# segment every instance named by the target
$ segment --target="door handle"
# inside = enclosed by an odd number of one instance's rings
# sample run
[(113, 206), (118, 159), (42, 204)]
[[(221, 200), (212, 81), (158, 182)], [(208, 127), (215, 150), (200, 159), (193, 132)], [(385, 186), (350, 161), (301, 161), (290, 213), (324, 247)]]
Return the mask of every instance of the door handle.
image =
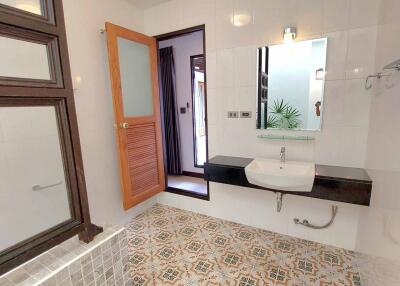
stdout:
[(114, 124), (115, 129), (116, 128), (123, 129), (127, 129), (129, 126), (130, 125), (126, 122), (120, 122), (122, 123)]

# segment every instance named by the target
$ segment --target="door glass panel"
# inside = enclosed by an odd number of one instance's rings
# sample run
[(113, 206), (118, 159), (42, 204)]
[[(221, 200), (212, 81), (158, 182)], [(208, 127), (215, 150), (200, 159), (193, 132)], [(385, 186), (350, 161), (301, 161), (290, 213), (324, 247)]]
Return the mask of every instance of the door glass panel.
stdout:
[(32, 79), (50, 80), (51, 76), (48, 56), (47, 45), (43, 44), (30, 42), (28, 41), (11, 38), (3, 36), (0, 36), (0, 77), (8, 77)]
[(0, 107), (0, 204), (1, 214), (0, 218), (1, 232), (7, 235), (0, 235), (0, 251), (50, 228), (71, 218), (66, 180), (64, 170), (55, 108), (51, 106), (40, 106), (38, 107)]
[(153, 108), (152, 87), (150, 67), (150, 60), (149, 47), (143, 44), (121, 38), (118, 38), (119, 64), (120, 68), (123, 106), (124, 117), (150, 116), (153, 115)]
[(43, 13), (40, 0), (0, 0), (0, 4), (3, 4), (12, 7), (31, 13), (39, 15), (43, 15)]

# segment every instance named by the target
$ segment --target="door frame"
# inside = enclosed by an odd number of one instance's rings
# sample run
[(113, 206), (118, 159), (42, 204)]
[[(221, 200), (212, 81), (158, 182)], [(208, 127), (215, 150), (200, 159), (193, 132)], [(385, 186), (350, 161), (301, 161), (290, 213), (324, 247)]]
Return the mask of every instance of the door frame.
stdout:
[[(154, 36), (156, 40), (157, 44), (158, 62), (158, 67), (160, 66), (159, 49), (159, 42), (170, 39), (179, 37), (196, 32), (203, 31), (203, 44), (204, 66), (205, 71), (204, 75), (205, 85), (205, 93), (204, 97), (205, 111), (205, 122), (206, 144), (206, 162), (209, 158), (208, 128), (208, 120), (207, 97), (207, 72), (206, 57), (207, 59), (206, 50), (206, 33), (205, 24), (195, 26), (167, 33)], [(169, 187), (168, 186), (168, 177), (166, 163), (166, 143), (165, 138), (164, 119), (161, 120), (163, 142), (164, 156), (166, 191), (172, 193), (190, 197), (210, 201), (210, 192), (209, 181), (207, 181), (207, 195), (202, 195), (190, 192), (185, 190)], [(163, 106), (164, 105), (160, 104), (162, 110)], [(158, 80), (161, 82), (161, 79)], [(161, 103), (161, 97), (160, 100)]]

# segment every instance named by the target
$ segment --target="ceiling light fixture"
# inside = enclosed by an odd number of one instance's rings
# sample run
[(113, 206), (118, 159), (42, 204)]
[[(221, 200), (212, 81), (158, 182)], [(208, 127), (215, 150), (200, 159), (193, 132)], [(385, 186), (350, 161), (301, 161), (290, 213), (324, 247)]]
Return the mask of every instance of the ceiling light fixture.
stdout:
[(250, 14), (246, 13), (240, 13), (236, 14), (236, 13), (231, 17), (231, 21), (232, 25), (233, 25), (237, 27), (242, 27), (247, 25), (252, 21), (252, 17)]

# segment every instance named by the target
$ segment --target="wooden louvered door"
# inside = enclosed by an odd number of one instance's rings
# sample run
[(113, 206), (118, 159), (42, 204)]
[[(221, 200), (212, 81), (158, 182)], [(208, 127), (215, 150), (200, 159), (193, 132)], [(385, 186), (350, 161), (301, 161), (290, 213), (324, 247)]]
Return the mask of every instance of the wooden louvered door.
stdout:
[(162, 140), (157, 65), (157, 50), (156, 39), (106, 22), (107, 41), (114, 107), (116, 134), (117, 138), (124, 209), (128, 209), (158, 193), (165, 190), (165, 180), (162, 145)]

